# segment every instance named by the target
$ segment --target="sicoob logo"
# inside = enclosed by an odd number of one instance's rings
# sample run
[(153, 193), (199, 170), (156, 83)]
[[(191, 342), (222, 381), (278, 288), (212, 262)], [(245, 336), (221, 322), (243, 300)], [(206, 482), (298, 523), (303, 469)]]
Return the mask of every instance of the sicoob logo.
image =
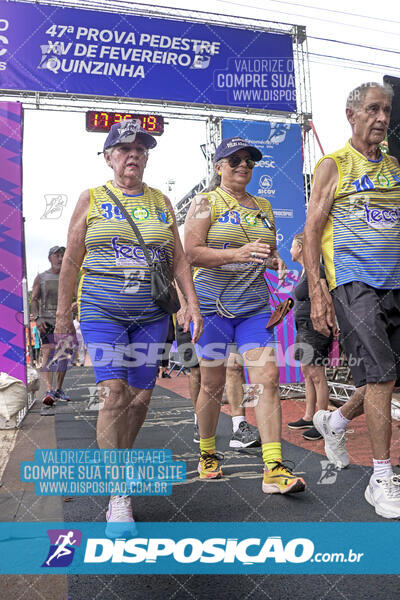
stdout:
[(262, 175), (260, 178), (259, 183), (261, 186), (267, 189), (271, 189), (273, 185), (273, 181), (271, 176), (267, 175)]
[(50, 546), (48, 554), (44, 562), (41, 566), (44, 567), (66, 567), (71, 564), (74, 556), (75, 548), (80, 546), (82, 538), (82, 534), (80, 530), (68, 529), (55, 529), (47, 531), (50, 543)]

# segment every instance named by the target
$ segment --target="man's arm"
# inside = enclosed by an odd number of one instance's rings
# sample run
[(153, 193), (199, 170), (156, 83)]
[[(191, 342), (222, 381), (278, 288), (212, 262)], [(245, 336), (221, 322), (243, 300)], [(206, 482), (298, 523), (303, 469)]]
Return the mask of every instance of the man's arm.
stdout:
[(332, 300), (325, 292), (321, 285), (320, 274), (321, 237), (334, 200), (334, 196), (338, 181), (338, 170), (334, 160), (326, 158), (316, 170), (308, 209), (304, 235), (304, 260), (311, 302), (311, 317), (314, 329), (327, 336), (331, 335), (329, 331), (335, 327), (335, 318)]
[(34, 281), (32, 289), (31, 302), (31, 311), (33, 315), (37, 325), (39, 331), (44, 334), (46, 331), (46, 327), (45, 323), (38, 318), (40, 314), (40, 305), (41, 291), (39, 275), (37, 275)]
[(37, 275), (34, 281), (32, 289), (31, 302), (31, 311), (33, 315), (36, 321), (39, 315), (39, 308), (40, 292), (41, 294), (40, 288), (40, 284), (39, 275)]

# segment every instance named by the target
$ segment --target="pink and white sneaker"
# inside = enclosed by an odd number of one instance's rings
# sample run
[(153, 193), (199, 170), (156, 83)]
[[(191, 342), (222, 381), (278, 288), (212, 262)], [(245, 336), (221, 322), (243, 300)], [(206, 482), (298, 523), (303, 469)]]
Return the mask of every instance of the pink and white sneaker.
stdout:
[(118, 496), (111, 496), (109, 501), (108, 510), (106, 516), (107, 524), (105, 532), (106, 536), (110, 538), (118, 538), (122, 537), (127, 538), (135, 537), (137, 534), (137, 528), (132, 513), (131, 501), (130, 496)]

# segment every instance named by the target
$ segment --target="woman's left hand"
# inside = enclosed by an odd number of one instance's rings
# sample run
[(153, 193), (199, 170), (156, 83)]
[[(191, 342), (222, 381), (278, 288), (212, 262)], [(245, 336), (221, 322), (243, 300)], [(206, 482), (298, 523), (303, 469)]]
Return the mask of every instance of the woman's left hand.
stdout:
[(188, 302), (186, 307), (184, 319), (183, 330), (187, 333), (190, 329), (190, 322), (194, 323), (193, 324), (193, 328), (192, 343), (196, 343), (202, 334), (203, 330), (203, 319), (201, 315), (199, 305), (196, 303)]

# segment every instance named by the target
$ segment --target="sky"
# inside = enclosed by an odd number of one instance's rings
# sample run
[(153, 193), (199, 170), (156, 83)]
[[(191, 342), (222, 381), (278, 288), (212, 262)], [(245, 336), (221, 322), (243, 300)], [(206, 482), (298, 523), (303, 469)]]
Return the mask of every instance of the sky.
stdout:
[[(400, 2), (396, 0), (382, 0), (379, 4), (371, 0), (338, 0), (334, 3), (322, 3), (318, 0), (309, 0), (305, 2), (277, 0), (250, 0), (246, 2), (222, 0), (202, 0), (201, 11), (278, 21), (306, 26), (310, 56), (310, 78), (313, 120), (325, 154), (343, 146), (350, 133), (344, 114), (345, 101), (349, 91), (361, 83), (368, 81), (382, 82), (383, 75), (388, 74), (400, 77)], [(85, 113), (28, 109), (24, 114), (23, 193), (28, 281), (30, 288), (36, 274), (48, 268), (47, 252), (52, 245), (66, 245), (68, 224), (80, 193), (85, 189), (102, 184), (112, 175), (102, 156), (96, 154), (102, 147), (106, 135), (85, 131)], [(206, 122), (200, 121), (168, 118), (164, 134), (158, 138), (157, 148), (151, 151), (144, 179), (147, 183), (162, 190), (175, 203), (206, 175), (206, 163), (199, 145), (206, 142)], [(160, 6), (198, 10), (200, 4), (191, 0), (157, 0)], [(58, 195), (64, 205), (61, 213), (49, 218), (46, 212), (46, 198)], [(322, 155), (316, 147), (315, 160)], [(141, 6), (154, 4), (143, 0)], [(342, 43), (325, 41), (328, 38)]]

